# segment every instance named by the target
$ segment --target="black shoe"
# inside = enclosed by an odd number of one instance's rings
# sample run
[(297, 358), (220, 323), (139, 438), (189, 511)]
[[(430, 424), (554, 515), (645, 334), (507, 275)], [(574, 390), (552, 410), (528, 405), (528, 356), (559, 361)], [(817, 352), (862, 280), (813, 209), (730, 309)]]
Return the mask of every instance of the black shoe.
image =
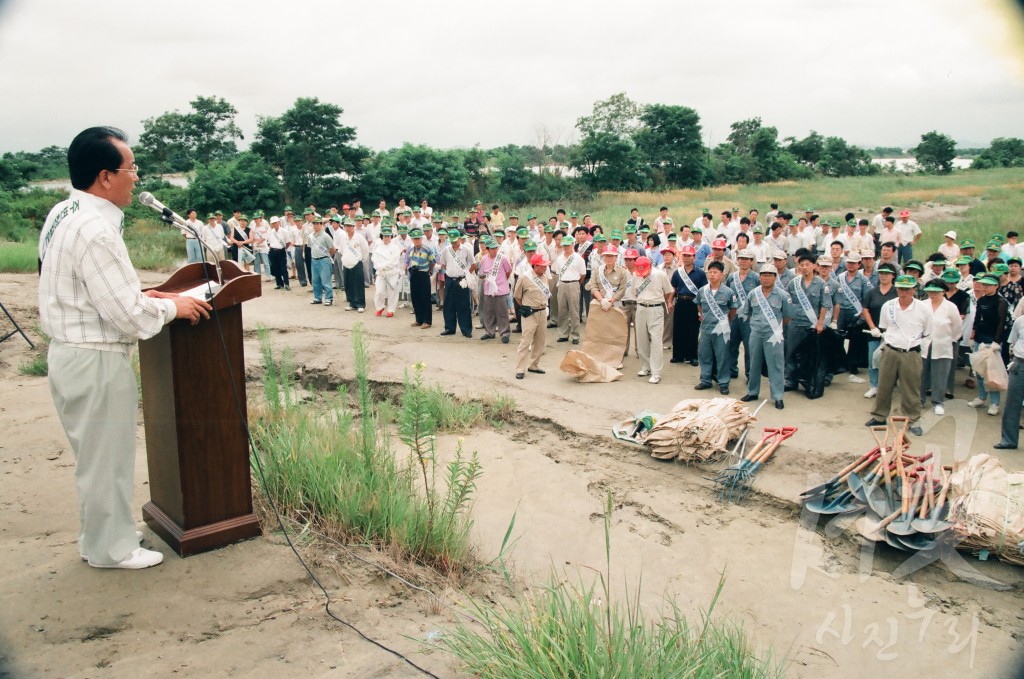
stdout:
[(923, 435), (923, 431), (921, 427), (916, 425), (908, 426), (908, 430), (912, 434), (919, 437)]
[(691, 359), (688, 364), (695, 367), (699, 365), (699, 361), (696, 359)]
[(519, 327), (512, 329), (511, 333), (512, 332), (517, 334), (521, 334), (522, 332), (522, 328), (520, 327)]
[(1017, 449), (1017, 445), (1012, 445), (999, 442), (992, 447), (995, 449), (1001, 450), (1006, 449)]
[(464, 332), (464, 337), (467, 338), (471, 338), (473, 337), (471, 333), (469, 334), (465, 334)]
[(568, 338), (559, 338), (555, 341), (560, 342), (565, 342), (569, 341)]
[(542, 369), (536, 369), (530, 368), (529, 367), (528, 372), (539, 374), (546, 374), (546, 371)]
[(508, 344), (510, 340), (510, 339), (509, 335), (503, 335), (501, 338), (501, 342), (504, 344)]
[(758, 399), (758, 395), (755, 395), (747, 394), (740, 398), (741, 403), (742, 402), (750, 402)]
[(486, 335), (486, 334), (480, 337), (481, 341), (495, 339), (495, 335)]
[(730, 375), (732, 379), (734, 379), (738, 378), (738, 370), (736, 371), (730, 371)]
[(681, 363), (686, 362), (682, 359), (678, 359), (672, 358), (671, 360), (670, 358), (670, 363)]
[(730, 391), (728, 386), (720, 386), (719, 388), (720, 394), (725, 395), (729, 395)]
[(283, 286), (278, 285), (273, 289), (278, 290), (283, 289)]
[(579, 343), (579, 339), (572, 339), (571, 342), (574, 345), (578, 345)]
[(700, 390), (700, 391), (709, 389), (713, 386), (709, 383), (700, 383), (693, 388), (696, 390)]
[(880, 426), (884, 426), (887, 424), (885, 420), (875, 419), (877, 418), (873, 418), (864, 424), (868, 427)]
[(557, 324), (553, 323), (548, 323), (547, 326), (548, 329), (556, 328), (557, 326)]
[(446, 330), (442, 332), (441, 331), (440, 336), (447, 336), (454, 335), (456, 331), (452, 330)]
[(783, 400), (777, 400), (774, 402), (775, 408), (780, 410), (784, 409), (784, 404)]
[(313, 300), (309, 303), (315, 305), (322, 304), (321, 300)]
[(301, 285), (299, 286), (303, 287), (307, 287), (307, 283), (304, 282), (299, 284)]
[(516, 379), (520, 380), (524, 379), (525, 376), (524, 373), (516, 373), (515, 376)]
[(951, 392), (946, 392), (945, 395), (945, 399), (950, 400), (952, 400), (954, 398), (954, 394)]

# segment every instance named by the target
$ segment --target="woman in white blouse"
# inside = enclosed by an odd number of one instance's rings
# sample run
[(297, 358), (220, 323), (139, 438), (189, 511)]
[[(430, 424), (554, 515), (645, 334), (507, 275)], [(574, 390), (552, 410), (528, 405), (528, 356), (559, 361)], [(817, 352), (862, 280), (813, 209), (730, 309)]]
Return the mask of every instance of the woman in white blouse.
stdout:
[(926, 405), (929, 388), (936, 415), (944, 415), (944, 394), (953, 359), (953, 342), (961, 337), (963, 330), (963, 321), (956, 306), (945, 297), (946, 284), (937, 278), (926, 284), (924, 289), (928, 297), (929, 307), (933, 313), (932, 333), (922, 338), (921, 349), (923, 364), (920, 396), (922, 407)]

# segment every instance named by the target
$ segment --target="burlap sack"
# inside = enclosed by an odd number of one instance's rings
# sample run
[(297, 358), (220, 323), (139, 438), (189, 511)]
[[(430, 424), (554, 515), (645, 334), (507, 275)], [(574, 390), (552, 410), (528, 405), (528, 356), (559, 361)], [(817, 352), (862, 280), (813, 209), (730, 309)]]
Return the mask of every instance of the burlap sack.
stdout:
[(604, 383), (618, 380), (623, 374), (615, 367), (621, 362), (625, 349), (628, 330), (626, 314), (616, 307), (604, 312), (599, 303), (593, 302), (589, 310), (585, 331), (585, 338), (579, 350), (569, 350), (561, 363), (560, 369), (583, 383)]

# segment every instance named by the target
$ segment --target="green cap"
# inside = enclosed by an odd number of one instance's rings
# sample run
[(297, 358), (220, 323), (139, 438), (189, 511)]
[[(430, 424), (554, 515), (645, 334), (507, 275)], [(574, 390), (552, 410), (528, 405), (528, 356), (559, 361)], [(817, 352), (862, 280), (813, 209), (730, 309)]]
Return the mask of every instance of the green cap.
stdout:
[(994, 234), (991, 238), (991, 240), (995, 241), (1001, 244), (1006, 242), (1006, 239), (1004, 235), (1000, 234)]
[(286, 205), (283, 209), (283, 212), (292, 212), (293, 210), (291, 206), (290, 205)]
[(376, 209), (371, 212), (371, 217), (381, 217), (381, 213), (379, 209)]
[(753, 227), (752, 232), (756, 234), (759, 233), (763, 235), (764, 231), (763, 227), (759, 225), (760, 226), (757, 226)]
[(409, 231), (410, 238), (422, 238), (423, 234), (422, 230), (418, 228), (414, 228)]
[(484, 245), (486, 249), (495, 249), (499, 247), (497, 243), (490, 239), (488, 239), (484, 241)]
[(648, 225), (644, 224), (638, 230), (642, 233), (646, 233), (650, 232), (650, 228)]
[(637, 230), (635, 224), (627, 224), (624, 229), (626, 234), (629, 234), (636, 233)]
[(561, 246), (570, 246), (574, 244), (574, 239), (570, 236), (564, 236), (561, 240)]
[(554, 226), (549, 223), (544, 226), (544, 233), (553, 233), (555, 229), (554, 230)]
[(350, 218), (346, 218), (343, 222), (343, 226), (355, 226), (355, 222), (354, 220)]
[(458, 229), (450, 229), (449, 231), (448, 229), (448, 234), (449, 238), (453, 239), (457, 239), (460, 237), (460, 233)]
[(673, 232), (668, 234), (667, 239), (669, 241), (675, 241), (679, 238), (678, 237), (676, 233)]
[(607, 237), (603, 234), (599, 233), (593, 236), (593, 240), (595, 243), (602, 242), (607, 242)]
[(796, 219), (791, 219), (788, 224), (791, 227), (799, 225), (799, 221)]
[(216, 210), (214, 214), (218, 216), (223, 216), (224, 213), (220, 210)]
[(263, 211), (259, 210), (258, 210), (253, 213), (254, 218), (260, 218), (264, 217), (264, 215)]
[(504, 229), (498, 228), (493, 231), (493, 236), (496, 237), (500, 237), (498, 236), (504, 237), (505, 233)]
[(523, 247), (524, 251), (537, 251), (537, 243), (532, 240), (528, 240)]
[(207, 217), (205, 218), (208, 220), (217, 218), (216, 217), (214, 213), (208, 213)]
[(523, 227), (516, 230), (516, 236), (522, 238), (529, 237), (530, 233), (528, 228)]
[(973, 259), (968, 256), (960, 255), (954, 263), (956, 266), (969, 265), (972, 263)]
[(576, 211), (572, 211), (569, 216), (571, 217), (569, 218), (579, 218), (579, 213)]
[(391, 227), (387, 226), (383, 226), (380, 233), (381, 237), (393, 237), (394, 233)]
[(663, 224), (671, 225), (675, 224), (671, 217), (667, 217), (663, 220)]
[(337, 214), (333, 215), (329, 218), (330, 221), (338, 223), (342, 223), (342, 218)]
[(533, 214), (528, 214), (527, 216), (527, 220), (532, 220), (536, 219), (536, 216)]
[(933, 279), (926, 283), (924, 287), (924, 292), (946, 292), (946, 287), (940, 279)]
[(519, 217), (517, 213), (511, 213), (509, 217), (510, 220), (514, 219), (518, 221)]
[(917, 285), (917, 281), (913, 276), (907, 275), (901, 275), (896, 277), (895, 283), (895, 287), (900, 288), (915, 288)]
[(407, 235), (409, 232), (409, 228), (406, 224), (401, 224), (397, 226), (397, 231), (399, 235)]
[(612, 229), (610, 234), (610, 238), (614, 240), (623, 240), (623, 234), (621, 230), (617, 229)]
[(986, 250), (998, 251), (1001, 249), (1001, 245), (998, 241), (994, 240), (990, 240), (986, 246)]
[(705, 215), (710, 215), (710, 209), (707, 207), (703, 207), (702, 209), (701, 207), (702, 216)]
[(432, 222), (430, 223), (436, 224), (443, 223), (443, 218), (440, 214), (436, 214), (432, 216)]
[(904, 270), (915, 270), (923, 274), (924, 272), (924, 266), (919, 262), (915, 260), (911, 260), (911, 261), (904, 263)]
[(856, 220), (852, 219), (846, 222), (847, 226), (857, 226), (857, 224)]
[(319, 223), (323, 223), (323, 218), (319, 216), (314, 216), (313, 220), (312, 221), (314, 224)]
[(990, 272), (1001, 275), (1007, 274), (1009, 271), (1009, 267), (1006, 263), (998, 262), (1000, 263), (993, 264), (990, 269)]
[(975, 243), (973, 239), (968, 238), (961, 240), (960, 244), (960, 248), (975, 248)]
[(815, 209), (813, 208), (806, 208), (805, 211), (807, 213), (811, 213), (815, 212)]
[(990, 273), (987, 273), (975, 279), (978, 282), (985, 285), (999, 286), (999, 281), (997, 277)]
[(959, 283), (961, 279), (960, 273), (957, 269), (953, 268), (946, 268), (942, 273), (940, 277), (943, 282), (950, 283)]
[(703, 234), (703, 230), (702, 227), (698, 226), (696, 227), (692, 227), (691, 229), (691, 233), (698, 233)]
[(303, 211), (303, 215), (310, 215), (314, 214), (314, 210), (310, 208), (305, 208)]

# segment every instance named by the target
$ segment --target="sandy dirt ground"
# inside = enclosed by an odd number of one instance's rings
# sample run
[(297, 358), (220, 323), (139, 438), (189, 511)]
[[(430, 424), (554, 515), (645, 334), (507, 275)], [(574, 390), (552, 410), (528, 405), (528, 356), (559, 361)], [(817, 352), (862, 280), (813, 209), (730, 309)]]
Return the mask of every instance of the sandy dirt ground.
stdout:
[[(290, 347), (305, 380), (323, 387), (353, 379), (350, 328), (364, 322), (374, 359), (373, 380), (396, 383), (413, 362), (425, 362), (427, 379), (466, 399), (501, 391), (515, 397), (520, 415), (513, 424), (466, 433), (464, 447), (479, 452), (484, 472), (473, 512), (481, 559), (494, 558), (513, 513), (517, 541), (508, 563), (520, 583), (540, 583), (553, 569), (562, 577), (604, 569), (602, 508), (609, 492), (613, 499), (611, 579), (619, 595), (643, 578), (642, 604), (654, 614), (669, 595), (693, 616), (709, 604), (721, 576), (726, 583), (715, 614), (744, 626), (760, 646), (771, 644), (792, 677), (1012, 676), (1020, 649), (1024, 570), (971, 558), (927, 565), (899, 579), (892, 575), (908, 557), (885, 546), (869, 551), (851, 528), (817, 526), (799, 510), (798, 493), (872, 447), (864, 387), (840, 377), (819, 401), (788, 393), (785, 410), (762, 409), (759, 425), (793, 425), (800, 430), (758, 477), (754, 495), (743, 505), (720, 504), (707, 477), (712, 470), (662, 462), (609, 437), (611, 424), (645, 407), (663, 413), (683, 398), (695, 398), (696, 368), (669, 363), (657, 387), (636, 376), (637, 358), (628, 358), (622, 381), (601, 385), (580, 385), (556, 370), (565, 348), (549, 334), (544, 374), (513, 380), (515, 345), (439, 336), (440, 317), (430, 331), (410, 328), (406, 309), (391, 319), (309, 305), (308, 287), (282, 292), (264, 283), (264, 296), (245, 305), (247, 367), (252, 379), (261, 371), (255, 331), (258, 322), (270, 327), (277, 348)], [(54, 411), (45, 379), (20, 376), (16, 369), (29, 353), (20, 337), (0, 344), (0, 422), (0, 497), (6, 518), (0, 529), (0, 553), (4, 554), (0, 639), (3, 669), (10, 676), (81, 677), (180, 676), (418, 676), (417, 672), (324, 615), (322, 597), (280, 537), (273, 535), (181, 560), (147, 528), (144, 543), (167, 556), (163, 566), (141, 572), (95, 570), (78, 561), (72, 455)], [(459, 676), (458, 664), (442, 653), (423, 649), (418, 642), (453, 622), (452, 609), (349, 555), (350, 552), (301, 547), (335, 598), (334, 613), (440, 676)], [(943, 458), (989, 451), (998, 438), (998, 420), (965, 407), (969, 392), (960, 385), (946, 418), (923, 417), (925, 436), (913, 445)], [(0, 276), (0, 299), (29, 329), (34, 325), (36, 278), (28, 275)], [(466, 596), (428, 574), (412, 569), (403, 572), (451, 604)], [(140, 423), (135, 505), (148, 500), (144, 440)], [(475, 595), (502, 596), (499, 579), (486, 574), (466, 586)], [(1024, 452), (999, 451), (1008, 469), (1024, 469)], [(439, 448), (452, 452), (456, 437), (444, 436)], [(166, 276), (144, 273), (144, 283), (155, 284)], [(380, 556), (354, 550), (372, 562)], [(250, 382), (250, 400), (260, 387)]]

